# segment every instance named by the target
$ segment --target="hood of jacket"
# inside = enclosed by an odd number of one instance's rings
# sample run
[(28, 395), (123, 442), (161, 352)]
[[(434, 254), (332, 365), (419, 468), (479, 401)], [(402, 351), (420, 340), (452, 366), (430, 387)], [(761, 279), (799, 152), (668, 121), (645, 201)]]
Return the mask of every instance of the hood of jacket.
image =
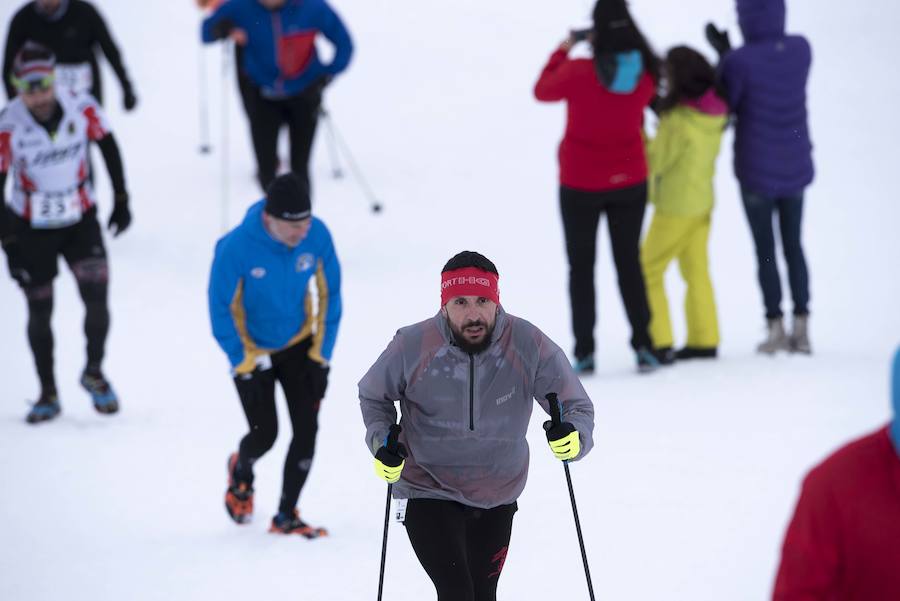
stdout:
[(784, 36), (785, 31), (786, 11), (784, 0), (737, 0), (737, 10), (739, 23), (745, 42), (751, 43)]

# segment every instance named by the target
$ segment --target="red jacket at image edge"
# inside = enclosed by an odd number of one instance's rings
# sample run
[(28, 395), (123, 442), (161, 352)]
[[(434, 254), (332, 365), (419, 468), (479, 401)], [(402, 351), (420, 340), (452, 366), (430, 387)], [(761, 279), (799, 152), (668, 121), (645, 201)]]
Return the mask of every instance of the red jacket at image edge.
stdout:
[(900, 600), (900, 457), (889, 436), (888, 428), (883, 428), (840, 449), (809, 473), (804, 482), (794, 515), (786, 534), (773, 597), (774, 601), (879, 601)]
[(599, 82), (592, 59), (569, 59), (566, 52), (560, 49), (552, 54), (535, 86), (534, 93), (538, 100), (547, 102), (565, 100), (567, 104), (567, 123), (564, 137), (559, 147), (560, 183), (566, 187), (588, 191), (608, 191), (637, 185), (647, 180), (647, 165), (642, 134), (644, 112), (655, 92), (655, 86), (650, 74), (643, 73), (634, 91), (628, 94), (612, 93)]

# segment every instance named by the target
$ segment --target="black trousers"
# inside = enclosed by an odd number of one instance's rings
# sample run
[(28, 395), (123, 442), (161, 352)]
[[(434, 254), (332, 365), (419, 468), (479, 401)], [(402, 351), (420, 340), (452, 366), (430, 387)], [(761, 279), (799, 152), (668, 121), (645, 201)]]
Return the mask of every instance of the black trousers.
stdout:
[(466, 506), (452, 501), (425, 499), (411, 499), (408, 503), (404, 522), (412, 546), (421, 564), (435, 585), (439, 601), (495, 601), (498, 581), (506, 559), (511, 533), (513, 517), (517, 509), (516, 503), (485, 510)]
[(273, 446), (278, 432), (278, 423), (275, 405), (275, 381), (281, 385), (287, 404), (293, 431), (293, 436), (284, 464), (282, 492), (278, 510), (289, 514), (297, 505), (301, 490), (308, 476), (314, 454), (320, 398), (315, 398), (309, 370), (313, 368), (307, 355), (311, 343), (307, 340), (272, 355), (272, 367), (264, 371), (257, 371), (252, 378), (246, 380), (236, 377), (235, 381), (241, 403), (249, 425), (249, 431), (240, 442), (238, 462), (235, 471), (235, 477), (240, 481), (253, 482), (253, 464)]
[(560, 202), (569, 266), (569, 287), (576, 358), (580, 359), (594, 353), (595, 345), (593, 333), (596, 322), (594, 270), (597, 251), (596, 247), (597, 233), (601, 215), (606, 212), (619, 289), (632, 330), (631, 348), (652, 347), (649, 332), (650, 313), (640, 260), (639, 245), (647, 198), (646, 183), (629, 188), (605, 192), (588, 192), (560, 186)]
[(309, 188), (309, 171), (308, 166), (314, 137), (318, 121), (318, 114), (321, 103), (321, 88), (314, 86), (295, 96), (281, 99), (270, 99), (263, 97), (257, 88), (252, 94), (242, 87), (242, 98), (250, 120), (251, 133), (257, 164), (259, 182), (264, 191), (276, 176), (278, 165), (277, 145), (279, 133), (283, 125), (287, 125), (289, 131), (291, 171), (304, 180)]
[(105, 345), (110, 325), (108, 305), (108, 263), (99, 224), (96, 218), (96, 209), (91, 208), (77, 224), (63, 228), (46, 230), (34, 230), (19, 218), (13, 218), (17, 241), (15, 251), (15, 267), (21, 270), (19, 282), (28, 302), (28, 320), (27, 333), (43, 393), (56, 393), (54, 369), (54, 338), (51, 326), (54, 296), (52, 283), (58, 272), (58, 259), (62, 255), (76, 279), (80, 295), (85, 307), (84, 331), (87, 339), (87, 369), (99, 372), (105, 352)]

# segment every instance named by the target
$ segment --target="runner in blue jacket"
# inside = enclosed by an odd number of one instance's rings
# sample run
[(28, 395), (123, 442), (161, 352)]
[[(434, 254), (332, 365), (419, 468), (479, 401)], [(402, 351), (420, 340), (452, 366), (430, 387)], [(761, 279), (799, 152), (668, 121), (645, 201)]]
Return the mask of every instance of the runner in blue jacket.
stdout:
[[(278, 167), (277, 147), (278, 132), (285, 123), (290, 131), (292, 170), (308, 182), (308, 162), (316, 127), (323, 88), (349, 65), (353, 49), (351, 38), (341, 19), (324, 0), (227, 0), (202, 22), (202, 39), (205, 44), (231, 37), (241, 48), (242, 97), (246, 104), (258, 167), (258, 178), (264, 190), (274, 178)], [(335, 55), (330, 64), (322, 64), (314, 43), (321, 32), (335, 47)]]
[[(319, 405), (325, 393), (330, 361), (342, 312), (340, 268), (330, 234), (324, 223), (311, 215), (309, 196), (301, 179), (290, 173), (276, 178), (267, 190), (266, 198), (251, 206), (243, 222), (217, 242), (209, 284), (209, 307), (213, 334), (229, 360), (237, 389), (250, 429), (228, 461), (229, 480), (225, 500), (229, 515), (238, 523), (248, 522), (253, 510), (253, 463), (271, 448), (276, 438), (275, 381), (280, 383), (287, 402), (294, 434), (285, 462), (283, 488), (278, 512), (269, 531), (311, 537), (323, 534), (324, 530), (308, 526), (299, 516), (296, 506), (313, 459)], [(314, 304), (310, 282), (314, 282), (318, 302)]]

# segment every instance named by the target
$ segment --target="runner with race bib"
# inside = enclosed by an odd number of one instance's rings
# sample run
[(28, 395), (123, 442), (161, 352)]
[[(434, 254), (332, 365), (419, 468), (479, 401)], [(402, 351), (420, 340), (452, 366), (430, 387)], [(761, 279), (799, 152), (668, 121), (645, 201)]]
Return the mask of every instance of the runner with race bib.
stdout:
[[(41, 385), (41, 394), (25, 420), (35, 423), (55, 418), (60, 411), (53, 365), (54, 344), (50, 321), (53, 303), (53, 286), (60, 254), (75, 276), (86, 309), (87, 363), (80, 384), (88, 391), (98, 412), (108, 414), (118, 412), (119, 400), (101, 370), (109, 324), (108, 297), (108, 264), (97, 213), (89, 160), (90, 143), (95, 142), (101, 150), (115, 193), (114, 208), (107, 224), (115, 236), (126, 230), (131, 221), (121, 156), (102, 110), (91, 95), (55, 91), (55, 58), (49, 49), (30, 42), (16, 55), (12, 80), (19, 94), (0, 114), (0, 241), (6, 254), (10, 273), (26, 295), (29, 313), (28, 336)], [(11, 197), (6, 198), (4, 185), (11, 169), (13, 181)]]

